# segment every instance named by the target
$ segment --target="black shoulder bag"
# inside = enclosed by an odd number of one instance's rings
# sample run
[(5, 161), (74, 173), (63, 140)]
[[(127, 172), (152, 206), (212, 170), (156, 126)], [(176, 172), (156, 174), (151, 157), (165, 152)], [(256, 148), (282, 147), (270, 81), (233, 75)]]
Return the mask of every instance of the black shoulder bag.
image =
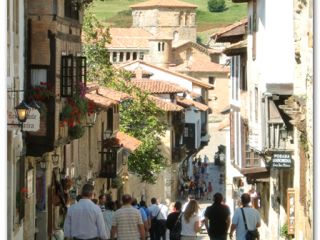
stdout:
[(177, 220), (174, 225), (171, 231), (170, 232), (170, 240), (180, 240), (182, 227), (181, 218), (183, 215), (183, 213), (181, 212), (178, 217)]
[(259, 233), (257, 229), (253, 230), (248, 230), (248, 229), (245, 216), (243, 208), (241, 208), (241, 210), (245, 226), (245, 228), (247, 232), (245, 238), (247, 240), (259, 240)]
[(156, 216), (151, 219), (151, 227), (154, 228), (158, 225), (158, 219), (157, 218), (161, 210), (161, 208), (160, 208)]

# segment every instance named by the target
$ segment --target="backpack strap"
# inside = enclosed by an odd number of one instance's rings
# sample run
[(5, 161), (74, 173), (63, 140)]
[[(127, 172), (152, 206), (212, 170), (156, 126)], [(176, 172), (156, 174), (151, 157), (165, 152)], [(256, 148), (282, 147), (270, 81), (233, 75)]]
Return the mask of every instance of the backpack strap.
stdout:
[(157, 214), (154, 218), (156, 219), (161, 211), (162, 206), (161, 206)]
[(178, 224), (179, 220), (180, 222), (183, 215), (183, 212), (181, 211), (173, 227), (174, 227)]
[(245, 216), (243, 208), (241, 208), (241, 210), (244, 222), (245, 226), (245, 229), (248, 230), (248, 229)]

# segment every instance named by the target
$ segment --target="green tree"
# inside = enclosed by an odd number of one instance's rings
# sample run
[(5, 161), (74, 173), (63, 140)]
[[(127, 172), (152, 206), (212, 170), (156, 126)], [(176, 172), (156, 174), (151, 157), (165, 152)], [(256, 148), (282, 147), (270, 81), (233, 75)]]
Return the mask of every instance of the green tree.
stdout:
[[(161, 170), (165, 165), (165, 159), (159, 150), (159, 146), (161, 145), (161, 141), (160, 137), (164, 135), (166, 129), (166, 125), (161, 120), (165, 113), (160, 109), (148, 98), (149, 94), (141, 91), (139, 88), (127, 84), (129, 80), (118, 80), (118, 82), (113, 84), (113, 88), (120, 91), (125, 92), (133, 96), (133, 99), (128, 101), (123, 102), (120, 106), (120, 130), (138, 139), (142, 142), (141, 146), (133, 153), (129, 155), (128, 164), (129, 170), (133, 172), (141, 178), (141, 180), (150, 183), (155, 183)], [(118, 74), (122, 76), (130, 77), (130, 73), (123, 71)]]
[(224, 11), (226, 7), (225, 2), (225, 0), (208, 0), (208, 10), (211, 12), (222, 12)]
[(140, 140), (142, 143), (138, 149), (133, 153), (129, 155), (128, 164), (129, 170), (135, 173), (143, 181), (150, 183), (155, 183), (157, 177), (161, 170), (165, 165), (165, 159), (159, 150), (159, 145), (161, 144), (160, 137), (164, 134), (166, 127), (164, 123), (160, 120), (164, 113), (148, 98), (148, 94), (143, 92), (137, 88), (128, 84), (131, 77), (131, 73), (115, 69), (109, 61), (106, 45), (111, 39), (108, 29), (98, 22), (94, 15), (89, 12), (87, 7), (85, 14), (83, 25), (83, 46), (84, 54), (87, 58), (87, 69), (88, 79), (93, 79), (103, 85), (129, 94), (134, 97), (131, 100), (123, 102), (120, 106), (120, 130)]

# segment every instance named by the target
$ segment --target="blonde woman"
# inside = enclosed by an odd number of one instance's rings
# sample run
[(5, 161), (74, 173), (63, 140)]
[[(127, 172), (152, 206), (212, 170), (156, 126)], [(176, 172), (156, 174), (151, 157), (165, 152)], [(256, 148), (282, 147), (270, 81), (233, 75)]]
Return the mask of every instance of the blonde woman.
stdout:
[(186, 208), (182, 218), (181, 240), (195, 240), (197, 237), (197, 233), (200, 232), (201, 228), (201, 224), (199, 212), (199, 206), (197, 201), (195, 200), (190, 200), (190, 201)]

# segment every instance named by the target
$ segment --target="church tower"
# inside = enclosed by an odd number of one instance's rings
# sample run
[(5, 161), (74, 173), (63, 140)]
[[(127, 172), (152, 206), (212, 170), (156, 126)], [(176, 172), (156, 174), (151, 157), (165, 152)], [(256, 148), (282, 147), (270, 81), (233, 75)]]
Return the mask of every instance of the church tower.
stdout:
[(151, 0), (136, 4), (130, 6), (132, 10), (133, 22), (133, 27), (142, 28), (153, 34), (161, 37), (167, 39), (173, 39), (173, 44), (179, 41), (189, 41), (196, 42), (196, 24), (195, 20), (196, 14), (196, 5), (176, 0)]

